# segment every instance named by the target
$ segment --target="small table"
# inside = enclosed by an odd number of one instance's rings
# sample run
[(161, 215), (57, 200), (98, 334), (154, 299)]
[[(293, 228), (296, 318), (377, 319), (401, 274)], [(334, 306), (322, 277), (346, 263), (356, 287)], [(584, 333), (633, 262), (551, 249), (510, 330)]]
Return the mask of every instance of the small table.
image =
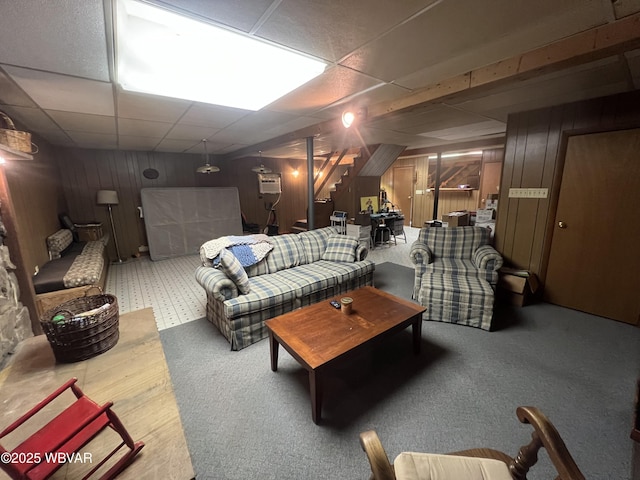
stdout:
[(353, 297), (353, 313), (346, 315), (331, 306), (328, 299), (265, 321), (269, 333), (271, 366), (272, 371), (277, 371), (279, 345), (283, 346), (309, 373), (310, 392), (313, 422), (318, 424), (321, 418), (322, 390), (322, 380), (325, 370), (334, 362), (342, 360), (366, 345), (375, 343), (412, 325), (413, 341), (413, 350), (416, 355), (420, 352), (421, 340), (422, 314), (426, 308), (372, 287), (365, 287), (340, 295), (336, 299), (345, 296)]

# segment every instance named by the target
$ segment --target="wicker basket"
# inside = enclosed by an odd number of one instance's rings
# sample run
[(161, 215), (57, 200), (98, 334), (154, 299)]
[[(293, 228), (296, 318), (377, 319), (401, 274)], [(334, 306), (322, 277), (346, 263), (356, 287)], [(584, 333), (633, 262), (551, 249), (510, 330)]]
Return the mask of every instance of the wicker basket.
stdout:
[[(104, 294), (99, 287), (92, 287), (100, 290), (100, 295), (86, 295), (91, 289), (85, 291), (85, 296), (73, 299), (45, 312), (42, 316), (40, 322), (54, 353), (57, 362), (68, 363), (84, 360), (98, 355), (108, 350), (117, 344), (119, 337), (119, 310), (117, 299), (114, 295)], [(83, 316), (77, 315), (100, 307), (108, 303), (109, 307), (93, 315)]]
[(11, 149), (30, 154), (37, 153), (37, 146), (34, 152), (32, 149), (31, 133), (17, 130), (11, 118), (3, 112), (0, 111), (0, 117), (3, 121), (5, 128), (0, 127), (0, 143), (10, 147)]

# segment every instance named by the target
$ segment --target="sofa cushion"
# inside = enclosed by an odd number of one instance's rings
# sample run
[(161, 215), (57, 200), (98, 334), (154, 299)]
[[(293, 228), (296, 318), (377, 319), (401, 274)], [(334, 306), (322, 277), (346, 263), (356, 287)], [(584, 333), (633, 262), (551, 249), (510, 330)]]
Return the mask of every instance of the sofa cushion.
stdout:
[(76, 256), (68, 271), (64, 274), (63, 281), (65, 288), (71, 288), (86, 285), (98, 284), (104, 267), (104, 261), (102, 255), (81, 254)]
[(394, 463), (395, 476), (399, 480), (513, 480), (506, 464), (499, 460), (482, 458), (409, 452), (403, 452), (395, 458)]
[(357, 278), (365, 276), (375, 270), (375, 263), (369, 260), (347, 263), (349, 262), (334, 262), (322, 260), (313, 264), (314, 268), (319, 270), (321, 269), (335, 276), (339, 284), (347, 283), (356, 279)]
[(267, 310), (283, 303), (290, 302), (296, 298), (295, 287), (285, 281), (286, 273), (279, 273), (278, 272), (249, 278), (250, 288), (250, 293), (233, 298), (224, 301), (224, 312), (226, 317), (231, 319), (246, 315), (261, 310)]
[(345, 235), (335, 234), (329, 237), (326, 249), (321, 258), (324, 260), (338, 262), (355, 262), (355, 253), (359, 243), (357, 238)]
[(300, 298), (308, 296), (315, 292), (321, 291), (334, 286), (338, 283), (338, 278), (333, 272), (318, 268), (313, 264), (309, 265), (301, 265), (287, 270), (286, 272), (282, 272), (282, 279), (294, 288), (296, 293), (296, 297)]
[(423, 315), (423, 320), (433, 320), (459, 324), (475, 327), (490, 331), (493, 317), (494, 293), (490, 285), (486, 280), (473, 276), (462, 275), (432, 274), (427, 273), (423, 276), (417, 299), (420, 304), (428, 308)]
[(493, 270), (479, 269), (470, 259), (452, 258), (438, 258), (432, 263), (426, 265), (425, 273), (471, 276), (483, 279), (494, 285), (497, 283), (498, 277), (498, 272)]
[(234, 254), (225, 248), (222, 248), (219, 255), (220, 265), (220, 269), (234, 282), (238, 289), (242, 294), (246, 294), (250, 293), (250, 288), (249, 279), (244, 268)]
[(302, 243), (296, 234), (286, 234), (272, 237), (272, 242), (274, 247), (267, 257), (267, 264), (269, 273), (275, 273), (281, 270), (290, 268), (299, 265), (307, 263)]
[(82, 248), (81, 253), (83, 255), (87, 255), (102, 256), (105, 248), (104, 243), (100, 240), (92, 241), (86, 242)]
[(306, 257), (306, 263), (311, 263), (320, 260), (326, 249), (329, 238), (332, 233), (331, 229), (322, 228), (299, 233), (298, 236), (303, 246)]
[(59, 258), (64, 250), (71, 244), (73, 240), (73, 236), (71, 230), (65, 229), (61, 229), (56, 232), (48, 237), (46, 240), (49, 252), (52, 259)]
[(463, 226), (465, 227), (441, 228), (422, 228), (419, 235), (418, 242), (426, 244), (435, 258), (446, 257), (471, 259), (476, 249), (482, 245), (490, 244), (490, 232), (485, 228), (473, 226)]

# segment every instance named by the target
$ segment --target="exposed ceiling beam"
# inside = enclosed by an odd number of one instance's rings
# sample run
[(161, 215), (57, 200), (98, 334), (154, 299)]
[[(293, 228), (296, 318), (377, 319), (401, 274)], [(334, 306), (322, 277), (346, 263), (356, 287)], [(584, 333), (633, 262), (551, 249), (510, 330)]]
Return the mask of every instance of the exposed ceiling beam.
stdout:
[(399, 158), (405, 158), (415, 156), (420, 156), (441, 153), (466, 151), (467, 150), (481, 150), (493, 148), (498, 148), (504, 146), (505, 137), (503, 136), (464, 142), (452, 143), (440, 146), (428, 147), (418, 149), (406, 150), (400, 154)]
[[(462, 92), (481, 91), (509, 82), (514, 82), (615, 55), (640, 46), (640, 13), (638, 13), (557, 41), (545, 46), (468, 72), (419, 89), (398, 99), (379, 103), (368, 107), (367, 121), (401, 112), (405, 113), (416, 107), (446, 99)], [(344, 128), (339, 118), (316, 124), (225, 155), (224, 159), (230, 159), (244, 157), (258, 150), (267, 150), (308, 137), (330, 134)]]

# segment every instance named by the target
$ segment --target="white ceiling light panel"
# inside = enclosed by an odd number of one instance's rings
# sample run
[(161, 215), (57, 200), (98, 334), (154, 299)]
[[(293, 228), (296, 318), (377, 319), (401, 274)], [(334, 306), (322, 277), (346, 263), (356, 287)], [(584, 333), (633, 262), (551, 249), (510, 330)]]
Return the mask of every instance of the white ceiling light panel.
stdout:
[(118, 83), (126, 90), (172, 97), (248, 110), (258, 110), (322, 73), (326, 65), (310, 57), (224, 29), (133, 0), (120, 0), (117, 5), (117, 71)]

